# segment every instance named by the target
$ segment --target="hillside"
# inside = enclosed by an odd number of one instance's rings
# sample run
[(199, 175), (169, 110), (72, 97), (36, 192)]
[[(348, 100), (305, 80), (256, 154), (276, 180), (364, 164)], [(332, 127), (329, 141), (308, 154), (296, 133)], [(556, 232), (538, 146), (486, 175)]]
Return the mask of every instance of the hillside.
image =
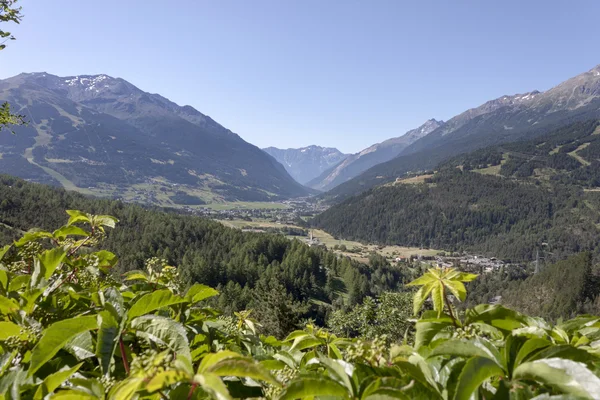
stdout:
[(328, 169), (344, 160), (349, 155), (341, 153), (337, 148), (329, 148), (311, 145), (307, 147), (294, 149), (290, 148), (286, 149), (281, 149), (273, 147), (264, 148), (263, 150), (275, 158), (278, 162), (282, 164), (291, 176), (299, 183), (305, 184), (318, 176)]
[(325, 191), (329, 190), (359, 175), (363, 172), (376, 165), (392, 159), (397, 156), (406, 148), (411, 144), (438, 128), (444, 125), (444, 121), (438, 121), (434, 119), (430, 119), (419, 127), (409, 131), (400, 137), (392, 138), (380, 143), (375, 144), (360, 152), (349, 156), (337, 165), (327, 170), (306, 184), (310, 187), (319, 190)]
[(532, 141), (526, 141), (487, 148), (449, 161), (441, 165), (435, 174), (424, 176), (420, 179), (401, 179), (392, 184), (372, 189), (332, 207), (312, 220), (313, 225), (323, 229), (340, 238), (397, 245), (430, 247), (449, 250), (467, 250), (480, 252), (493, 256), (517, 260), (531, 260), (542, 243), (548, 243), (556, 259), (584, 250), (597, 251), (599, 234), (597, 224), (600, 220), (599, 196), (600, 139), (598, 124), (595, 120), (584, 123), (575, 123)]
[(197, 203), (227, 200), (248, 200), (261, 201), (308, 194), (307, 189), (294, 181), (280, 164), (262, 151), (190, 106), (180, 106), (159, 95), (144, 92), (125, 80), (104, 75), (60, 77), (44, 73), (21, 74), (0, 82), (0, 101), (7, 100), (15, 111), (26, 116), (29, 123), (26, 127), (14, 127), (15, 135), (0, 135), (0, 171), (37, 182), (61, 185), (66, 188), (92, 194), (163, 205), (174, 205), (184, 195), (195, 197)]
[(355, 178), (333, 189), (325, 195), (330, 201), (340, 201), (352, 195), (403, 176), (407, 173), (428, 170), (453, 157), (495, 144), (505, 143), (543, 135), (554, 129), (578, 121), (600, 118), (600, 65), (589, 71), (567, 80), (544, 92), (534, 91), (523, 94), (501, 97), (464, 112), (449, 120), (442, 126), (404, 149), (398, 157), (373, 167)]

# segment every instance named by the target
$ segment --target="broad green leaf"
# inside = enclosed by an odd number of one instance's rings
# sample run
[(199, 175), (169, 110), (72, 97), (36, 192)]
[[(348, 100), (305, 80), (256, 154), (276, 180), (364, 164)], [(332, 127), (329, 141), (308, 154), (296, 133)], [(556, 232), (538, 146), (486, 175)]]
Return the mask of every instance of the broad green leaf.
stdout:
[(90, 233), (86, 231), (79, 227), (72, 225), (68, 225), (60, 228), (56, 230), (52, 234), (54, 238), (59, 239), (63, 239), (69, 236), (83, 236), (85, 237), (90, 236)]
[(67, 225), (71, 225), (75, 223), (81, 222), (90, 223), (90, 219), (88, 214), (82, 212), (77, 210), (67, 210), (66, 212), (70, 217), (67, 223)]
[(411, 399), (407, 394), (403, 392), (406, 388), (404, 384), (400, 379), (392, 377), (384, 377), (382, 378), (377, 378), (366, 387), (361, 397), (363, 399), (381, 400), (388, 399)]
[(6, 321), (0, 321), (0, 341), (3, 341), (12, 336), (17, 336), (17, 337), (21, 336), (21, 330), (22, 328), (18, 325), (12, 322)]
[(6, 253), (10, 250), (11, 246), (12, 245), (5, 245), (5, 246), (0, 248), (0, 261), (1, 261)]
[(197, 373), (200, 374), (207, 372), (210, 367), (217, 364), (222, 361), (229, 359), (235, 359), (244, 358), (241, 354), (228, 350), (223, 350), (218, 352), (208, 354), (204, 357), (199, 365)]
[(210, 287), (200, 284), (195, 284), (189, 288), (185, 295), (185, 297), (190, 303), (194, 304), (211, 297), (213, 297), (219, 294), (218, 291)]
[(495, 363), (500, 367), (502, 364), (500, 355), (497, 349), (493, 345), (486, 343), (484, 339), (467, 340), (461, 339), (450, 339), (443, 342), (436, 346), (429, 355), (429, 357), (433, 357), (443, 355), (443, 356), (464, 357), (464, 358), (479, 357), (487, 358)]
[(138, 317), (131, 321), (131, 328), (136, 331), (136, 335), (157, 344), (161, 346), (165, 346), (177, 354), (182, 356), (191, 361), (191, 357), (189, 345), (185, 329), (182, 325), (172, 319), (159, 316), (148, 315)]
[(10, 314), (19, 310), (20, 308), (19, 304), (13, 299), (10, 299), (0, 295), (0, 314), (5, 315), (6, 315)]
[(0, 270), (0, 288), (4, 289), (2, 290), (7, 290), (8, 288), (8, 275), (6, 271), (1, 269)]
[(435, 309), (438, 313), (438, 317), (440, 317), (444, 310), (444, 299), (443, 286), (436, 284), (433, 289), (431, 293), (431, 295), (433, 303), (434, 311)]
[(523, 345), (519, 350), (515, 359), (514, 363), (515, 367), (519, 365), (529, 357), (533, 353), (539, 350), (547, 347), (552, 344), (547, 340), (534, 338), (527, 341)]
[(39, 368), (53, 357), (70, 339), (83, 332), (97, 328), (96, 316), (80, 316), (74, 318), (62, 320), (54, 323), (45, 330), (41, 339), (32, 350), (31, 362), (27, 375), (32, 376)]
[(301, 351), (306, 349), (315, 347), (323, 344), (322, 340), (307, 334), (302, 337), (297, 337), (294, 341), (289, 351), (297, 350)]
[(463, 301), (466, 299), (467, 293), (466, 289), (463, 283), (459, 281), (456, 281), (453, 280), (449, 281), (445, 281), (445, 283), (447, 287), (452, 293), (455, 297), (461, 301)]
[(145, 272), (141, 271), (133, 270), (135, 271), (130, 271), (124, 274), (125, 276), (125, 281), (138, 280), (147, 281), (145, 282), (149, 281), (149, 277)]
[(569, 360), (558, 358), (548, 358), (525, 363), (517, 367), (513, 373), (513, 379), (538, 381), (561, 391), (566, 394), (570, 394), (584, 398), (591, 399), (600, 399), (600, 379), (587, 368), (585, 364)]
[(86, 331), (74, 337), (65, 344), (64, 349), (72, 355), (79, 361), (90, 358), (95, 356), (91, 333)]
[(152, 312), (165, 307), (176, 304), (187, 302), (187, 300), (170, 292), (170, 291), (166, 289), (164, 290), (159, 290), (145, 295), (140, 298), (133, 304), (128, 313), (128, 320), (130, 321), (135, 318)]
[(250, 359), (244, 358), (238, 358), (236, 359), (226, 359), (214, 364), (206, 369), (206, 372), (219, 376), (232, 376), (264, 381), (272, 384), (278, 386), (279, 382), (264, 368), (259, 364)]
[(280, 400), (311, 399), (317, 396), (332, 396), (344, 398), (350, 398), (350, 394), (345, 387), (333, 380), (325, 377), (302, 378), (302, 377), (291, 382), (281, 393)]
[(144, 381), (144, 379), (136, 376), (137, 377), (130, 377), (118, 383), (110, 390), (108, 398), (116, 400), (122, 400), (135, 399), (134, 395), (136, 391), (140, 388)]
[[(49, 279), (65, 258), (66, 254), (62, 248), (55, 248), (55, 249), (44, 251), (38, 258), (43, 266), (43, 270), (42, 277), (47, 280)], [(32, 277), (32, 282), (36, 279)]]
[(421, 308), (423, 304), (435, 286), (436, 282), (431, 282), (426, 284), (419, 289), (414, 296), (413, 301), (413, 314), (417, 315)]
[(115, 228), (116, 224), (119, 221), (116, 218), (108, 215), (98, 215), (93, 217), (93, 222), (98, 226), (104, 226), (112, 228)]
[(169, 370), (167, 371), (163, 371), (153, 376), (147, 384), (144, 389), (151, 393), (173, 385), (184, 380), (189, 380), (183, 372), (174, 370)]
[(66, 391), (61, 391), (53, 395), (50, 399), (53, 400), (57, 399), (60, 400), (99, 400), (102, 398), (87, 393), (76, 390), (64, 390)]
[(80, 363), (69, 369), (62, 370), (52, 374), (46, 377), (42, 383), (38, 388), (34, 396), (34, 400), (42, 400), (46, 396), (51, 393), (52, 393), (77, 371), (83, 363)]
[(17, 247), (21, 247), (26, 244), (33, 241), (36, 241), (43, 238), (52, 238), (52, 234), (49, 232), (42, 231), (36, 230), (30, 230), (30, 231), (26, 233), (16, 242), (13, 244)]
[(432, 319), (430, 318), (418, 321), (416, 325), (415, 344), (415, 348), (418, 349), (422, 346), (427, 345), (439, 334), (443, 332), (447, 328), (453, 325), (452, 320), (448, 317), (444, 316), (439, 319)]
[(232, 399), (227, 388), (218, 376), (210, 374), (198, 374), (193, 377), (194, 382), (200, 384), (203, 390), (208, 393), (214, 398), (218, 400), (228, 400)]
[(114, 253), (104, 250), (100, 250), (100, 251), (93, 253), (98, 259), (98, 267), (101, 268), (112, 267), (118, 262), (118, 258)]
[(98, 314), (98, 334), (96, 348), (96, 355), (99, 361), (102, 372), (106, 375), (110, 372), (110, 365), (118, 343), (118, 339), (120, 336), (119, 324), (111, 312), (107, 311), (103, 311)]
[(454, 397), (455, 400), (469, 400), (485, 380), (495, 376), (504, 377), (504, 371), (499, 367), (497, 363), (488, 358), (478, 357), (473, 357), (467, 361), (459, 377), (459, 378)]

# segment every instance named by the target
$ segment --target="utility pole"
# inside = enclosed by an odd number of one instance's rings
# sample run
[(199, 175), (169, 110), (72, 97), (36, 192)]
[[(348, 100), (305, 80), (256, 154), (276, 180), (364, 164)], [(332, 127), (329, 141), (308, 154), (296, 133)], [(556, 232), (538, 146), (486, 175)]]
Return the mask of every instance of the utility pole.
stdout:
[(535, 267), (534, 274), (538, 274), (540, 272), (539, 267), (539, 248), (537, 248), (536, 251), (536, 256)]

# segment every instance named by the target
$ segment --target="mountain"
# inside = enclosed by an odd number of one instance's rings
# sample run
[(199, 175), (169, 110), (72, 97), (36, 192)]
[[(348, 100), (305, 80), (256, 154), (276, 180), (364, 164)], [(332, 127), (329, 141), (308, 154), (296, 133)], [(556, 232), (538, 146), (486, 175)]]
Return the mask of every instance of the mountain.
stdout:
[(531, 260), (539, 243), (548, 243), (548, 250), (560, 258), (585, 250), (600, 252), (598, 228), (595, 224), (600, 218), (600, 124), (597, 120), (573, 123), (532, 140), (509, 143), (485, 148), (452, 159), (436, 167), (436, 172), (397, 180), (392, 183), (373, 188), (333, 206), (310, 221), (314, 226), (323, 229), (338, 238), (371, 243), (424, 247), (442, 250), (483, 252), (487, 255), (520, 261)]
[(459, 154), (466, 153), (486, 146), (540, 136), (555, 128), (567, 125), (572, 122), (600, 118), (600, 65), (589, 71), (567, 80), (553, 88), (544, 92), (534, 91), (522, 94), (501, 97), (487, 102), (479, 107), (468, 110), (452, 118), (443, 125), (405, 148), (397, 158), (375, 166), (353, 179), (336, 187), (327, 194), (329, 199), (338, 201), (377, 185), (392, 181), (408, 172), (421, 171), (433, 168), (439, 163)]
[(375, 165), (385, 162), (392, 159), (401, 153), (406, 147), (438, 128), (444, 125), (444, 121), (438, 121), (434, 119), (430, 119), (418, 128), (408, 131), (402, 136), (390, 139), (372, 146), (360, 152), (347, 157), (344, 161), (333, 167), (314, 179), (307, 183), (307, 186), (320, 190), (329, 190), (336, 186), (357, 176)]
[(273, 147), (262, 149), (272, 156), (283, 165), (293, 178), (301, 184), (305, 184), (318, 176), (326, 170), (344, 160), (349, 155), (341, 153), (338, 149), (323, 147), (313, 145), (307, 147), (295, 149), (280, 149)]
[(159, 95), (145, 92), (125, 80), (104, 75), (85, 75), (70, 77), (60, 77), (45, 73), (31, 73), (0, 80), (0, 100), (7, 100), (16, 111), (27, 116), (28, 126), (15, 128), (16, 135), (0, 134), (0, 171), (38, 182), (60, 184), (66, 188), (94, 194), (165, 205), (173, 205), (183, 198), (190, 204), (226, 200), (267, 200), (307, 194), (307, 189), (296, 182), (276, 160), (208, 117), (190, 106), (180, 106)]

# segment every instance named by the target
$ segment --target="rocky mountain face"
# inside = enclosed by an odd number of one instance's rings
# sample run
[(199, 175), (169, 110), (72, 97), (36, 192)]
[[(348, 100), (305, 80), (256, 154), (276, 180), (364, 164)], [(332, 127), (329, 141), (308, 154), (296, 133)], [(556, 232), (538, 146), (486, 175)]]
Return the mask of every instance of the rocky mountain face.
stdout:
[(456, 155), (469, 152), (486, 146), (540, 136), (555, 128), (566, 125), (572, 122), (600, 118), (600, 65), (543, 92), (535, 91), (522, 94), (501, 97), (487, 102), (480, 106), (466, 111), (454, 117), (441, 126), (409, 145), (396, 157), (386, 162), (374, 166), (362, 174), (335, 188), (328, 194), (329, 198), (339, 200), (380, 184), (392, 181), (406, 173), (434, 168), (438, 163)]
[(26, 115), (29, 125), (15, 128), (16, 135), (0, 134), (0, 171), (35, 181), (58, 184), (68, 188), (90, 193), (166, 205), (170, 205), (172, 198), (197, 197), (199, 202), (221, 200), (266, 200), (307, 194), (308, 190), (296, 182), (275, 159), (190, 106), (180, 106), (159, 95), (145, 92), (125, 80), (104, 75), (60, 77), (44, 73), (21, 74), (0, 82), (0, 100), (9, 101), (16, 112)]
[(376, 165), (392, 159), (398, 155), (408, 146), (436, 129), (445, 125), (444, 121), (438, 121), (434, 119), (430, 119), (418, 128), (406, 132), (403, 136), (392, 138), (380, 143), (378, 143), (358, 153), (349, 156), (342, 162), (330, 169), (326, 171), (311, 181), (307, 183), (308, 186), (319, 190), (327, 191), (342, 183), (359, 175), (363, 172)]
[(305, 184), (318, 176), (328, 169), (344, 160), (349, 155), (341, 153), (337, 148), (330, 148), (312, 145), (307, 147), (295, 149), (282, 149), (271, 147), (263, 149), (264, 151), (272, 156), (283, 165), (293, 178), (301, 184)]

